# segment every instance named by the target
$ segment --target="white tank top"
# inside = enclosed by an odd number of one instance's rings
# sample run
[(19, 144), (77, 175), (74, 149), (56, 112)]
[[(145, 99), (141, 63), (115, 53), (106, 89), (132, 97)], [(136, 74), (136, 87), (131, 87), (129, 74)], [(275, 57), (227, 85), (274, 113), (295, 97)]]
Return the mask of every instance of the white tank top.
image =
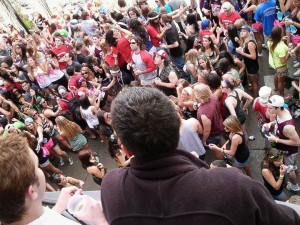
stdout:
[(90, 128), (95, 128), (93, 127), (99, 125), (99, 122), (97, 116), (93, 114), (92, 110), (92, 106), (88, 106), (90, 107), (87, 109), (82, 109), (82, 107), (80, 107), (81, 109), (81, 111), (87, 123)]

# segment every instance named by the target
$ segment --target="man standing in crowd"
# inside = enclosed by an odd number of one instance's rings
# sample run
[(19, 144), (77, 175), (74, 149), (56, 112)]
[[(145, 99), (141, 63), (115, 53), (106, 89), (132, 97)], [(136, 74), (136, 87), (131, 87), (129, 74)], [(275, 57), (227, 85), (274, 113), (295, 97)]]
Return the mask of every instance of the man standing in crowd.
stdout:
[(183, 69), (185, 62), (183, 55), (183, 49), (181, 48), (180, 41), (177, 29), (173, 22), (172, 23), (172, 18), (168, 15), (167, 14), (163, 14), (162, 16), (161, 14), (160, 22), (163, 27), (170, 25), (172, 26), (170, 29), (166, 30), (165, 35), (165, 39), (167, 44), (161, 44), (161, 48), (169, 50), (171, 58), (174, 64), (175, 64), (183, 78), (189, 81), (190, 81), (190, 78), (187, 73), (185, 73)]
[(235, 21), (241, 17), (239, 13), (235, 11), (233, 6), (229, 1), (228, 3), (227, 1), (223, 3), (222, 8), (223, 12), (221, 13), (220, 14), (219, 20), (220, 24), (224, 31), (225, 30), (226, 30), (229, 25), (234, 25)]
[(176, 86), (178, 79), (175, 69), (171, 66), (169, 62), (167, 53), (163, 50), (161, 50), (153, 54), (155, 54), (154, 62), (158, 69), (157, 68), (158, 74), (157, 72), (158, 77), (155, 81), (155, 84), (157, 87), (159, 89), (165, 94), (168, 96), (172, 96), (170, 95), (176, 96)]
[(277, 205), (265, 187), (260, 183), (249, 178), (236, 169), (220, 168), (216, 170), (208, 170), (208, 165), (187, 152), (178, 150), (180, 120), (171, 100), (157, 89), (132, 87), (134, 88), (123, 90), (122, 95), (118, 95), (112, 104), (111, 114), (112, 118), (112, 124), (122, 145), (122, 149), (129, 157), (135, 155), (131, 160), (131, 167), (126, 167), (108, 172), (102, 181), (101, 196), (104, 214), (109, 224), (187, 224), (191, 225), (196, 224), (208, 225), (215, 224), (240, 224), (247, 225), (262, 224), (266, 225), (283, 224), (300, 224), (300, 218), (293, 209), (281, 205)]
[(154, 84), (154, 80), (156, 77), (156, 69), (153, 58), (152, 57), (148, 52), (142, 49), (141, 48), (141, 44), (142, 46), (141, 40), (135, 37), (130, 39), (130, 45), (132, 52), (132, 63), (134, 74), (136, 78), (140, 77), (141, 85), (143, 86), (148, 85), (146, 86), (151, 86)]
[(265, 37), (265, 43), (271, 33), (271, 31), (274, 26), (274, 22), (276, 18), (276, 1), (274, 0), (264, 0), (263, 3), (258, 5), (255, 12), (254, 17), (254, 18), (256, 21), (257, 22), (262, 22), (263, 30)]
[[(291, 165), (292, 166), (296, 165), (296, 157), (298, 153), (298, 149), (300, 142), (299, 136), (295, 128), (295, 122), (290, 113), (287, 109), (287, 104), (285, 104), (282, 96), (277, 95), (273, 95), (268, 102), (268, 106), (270, 114), (276, 114), (276, 119), (272, 122), (268, 124), (263, 125), (264, 130), (267, 126), (267, 129), (275, 125), (275, 136), (271, 134), (268, 138), (269, 141), (275, 143), (277, 149), (288, 152), (285, 158), (285, 165), (287, 166)], [(289, 177), (290, 183), (287, 184), (287, 189), (295, 192), (300, 191), (300, 188), (297, 181), (297, 177), (295, 171), (289, 172)]]

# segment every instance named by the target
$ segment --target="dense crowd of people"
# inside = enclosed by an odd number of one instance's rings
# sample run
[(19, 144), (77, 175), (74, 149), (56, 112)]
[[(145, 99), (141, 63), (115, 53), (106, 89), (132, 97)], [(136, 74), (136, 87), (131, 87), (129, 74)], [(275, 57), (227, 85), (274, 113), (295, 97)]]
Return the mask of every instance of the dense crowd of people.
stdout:
[[(159, 119), (154, 120), (149, 106), (144, 108), (144, 127), (140, 127), (141, 136), (124, 135), (121, 127), (126, 125), (119, 122), (117, 130), (110, 111), (116, 97), (134, 87), (149, 87), (160, 90), (169, 99), (177, 113), (179, 128), (178, 148), (191, 153), (205, 162), (206, 151), (211, 151), (216, 158), (211, 167), (236, 167), (251, 178), (249, 139), (246, 127), (247, 116), (251, 107), (256, 114), (258, 122), (257, 133), (261, 133), (265, 141), (266, 154), (261, 164), (261, 171), (265, 186), (275, 200), (288, 200), (284, 187), (296, 194), (300, 190), (296, 174), (296, 158), (300, 141), (291, 112), (286, 103), (294, 97), (284, 91), (289, 79), (288, 60), (295, 60), (294, 68), (299, 67), (300, 4), (298, 0), (277, 1), (273, 0), (256, 1), (206, 0), (198, 2), (191, 0), (188, 5), (184, 0), (155, 0), (157, 7), (151, 8), (146, 0), (138, 0), (132, 7), (124, 0), (118, 0), (118, 9), (108, 10), (96, 0), (71, 12), (65, 11), (63, 15), (53, 15), (48, 21), (40, 13), (34, 16), (35, 28), (29, 35), (10, 26), (1, 30), (0, 51), (0, 131), (3, 137), (13, 134), (22, 136), (38, 158), (38, 164), (50, 181), (46, 190), (55, 190), (54, 183), (59, 188), (75, 185), (81, 188), (84, 182), (75, 178), (63, 176), (62, 167), (67, 160), (71, 166), (74, 162), (68, 151), (76, 152), (82, 166), (97, 184), (101, 185), (107, 171), (96, 153), (89, 147), (87, 139), (98, 139), (108, 144), (110, 154), (119, 167), (129, 167), (132, 159), (154, 154), (160, 149), (144, 149), (140, 156), (135, 149), (126, 149), (134, 139), (143, 137), (146, 144), (152, 139), (157, 126), (164, 124), (161, 120), (169, 120), (164, 111)], [(274, 90), (267, 86), (259, 85), (259, 59), (263, 54), (263, 47), (269, 56), (269, 66), (274, 69)], [(141, 111), (132, 109), (131, 118), (140, 117)], [(291, 82), (296, 91), (300, 89), (296, 82)], [(135, 100), (128, 98), (128, 106)], [(178, 127), (169, 123), (169, 129)], [(59, 166), (52, 162), (59, 159)], [(293, 76), (299, 76), (300, 68)]]

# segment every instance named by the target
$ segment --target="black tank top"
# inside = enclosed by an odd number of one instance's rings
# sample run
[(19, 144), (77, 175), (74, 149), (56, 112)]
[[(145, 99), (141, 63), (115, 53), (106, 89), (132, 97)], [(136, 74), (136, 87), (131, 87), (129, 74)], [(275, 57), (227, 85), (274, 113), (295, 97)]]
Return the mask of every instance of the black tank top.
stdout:
[[(249, 158), (250, 154), (249, 149), (245, 142), (245, 139), (244, 134), (236, 133), (234, 133), (242, 137), (242, 143), (237, 146), (237, 148), (236, 152), (234, 156), (236, 160), (240, 163), (243, 163)], [(231, 137), (229, 140), (229, 144), (231, 147)]]
[[(235, 111), (236, 115), (239, 120), (241, 124), (244, 124), (246, 120), (246, 116), (245, 113), (241, 107), (241, 101), (237, 92), (237, 91), (234, 90), (236, 95), (237, 96), (229, 95), (226, 97), (232, 97), (236, 99), (237, 103), (236, 108), (235, 106)], [(225, 100), (224, 102), (225, 114), (225, 118), (226, 118), (231, 115), (230, 112), (227, 107), (225, 103)]]
[(244, 57), (244, 62), (246, 66), (247, 72), (250, 74), (257, 74), (259, 70), (258, 56), (258, 52), (257, 45), (255, 42), (256, 41), (251, 40), (247, 43), (246, 44), (244, 49), (244, 53), (249, 54), (250, 54), (250, 52), (248, 46), (250, 42), (252, 42), (254, 43), (256, 47), (255, 52), (256, 50), (256, 59), (254, 60), (244, 56), (243, 59)]
[[(297, 23), (300, 23), (300, 22), (297, 16), (298, 12), (297, 12), (295, 16), (292, 17), (292, 20)], [(300, 29), (299, 28), (295, 26), (295, 27), (297, 30), (297, 32), (293, 35), (300, 35)]]

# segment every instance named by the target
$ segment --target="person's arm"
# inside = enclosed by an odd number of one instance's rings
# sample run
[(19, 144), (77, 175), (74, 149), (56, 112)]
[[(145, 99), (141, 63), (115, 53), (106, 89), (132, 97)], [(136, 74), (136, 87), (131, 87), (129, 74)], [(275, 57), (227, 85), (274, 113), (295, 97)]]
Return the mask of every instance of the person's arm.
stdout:
[(159, 79), (160, 80), (155, 80), (155, 84), (159, 86), (162, 86), (168, 88), (175, 88), (178, 80), (176, 73), (173, 71), (171, 71), (168, 77), (169, 81), (170, 81), (169, 83), (163, 82)]
[(199, 134), (203, 134), (203, 129), (200, 123), (197, 119), (193, 118), (188, 119), (193, 121), (193, 127), (195, 132)]
[[(225, 100), (225, 104), (229, 111), (231, 115), (237, 117), (236, 115), (235, 108), (233, 105), (233, 104), (232, 100), (234, 99), (228, 98)], [(238, 95), (237, 97), (239, 97)]]
[(292, 86), (299, 92), (300, 92), (300, 88), (296, 83), (295, 81), (292, 81)]
[(104, 87), (101, 88), (102, 91), (106, 91), (110, 89), (112, 87), (113, 87), (116, 82), (116, 78), (114, 76), (113, 78), (108, 86)]
[(165, 44), (163, 44), (162, 43), (161, 48), (165, 49), (169, 49), (178, 47), (179, 45), (178, 41), (175, 41), (175, 42), (169, 45)]
[(232, 136), (230, 148), (229, 150), (226, 150), (226, 146), (225, 145), (221, 148), (217, 146), (214, 144), (210, 144), (209, 147), (211, 150), (215, 150), (220, 152), (224, 152), (222, 153), (229, 155), (234, 156), (237, 150), (238, 146), (242, 141), (242, 137), (236, 134), (235, 134)]
[(77, 184), (81, 187), (83, 187), (84, 183), (82, 180), (76, 179), (72, 177), (66, 177), (67, 181), (71, 184), (75, 184), (76, 185)]
[(56, 58), (52, 58), (51, 62), (50, 63), (52, 66), (53, 67), (57, 69), (59, 69), (59, 63), (57, 59)]
[(300, 144), (300, 141), (299, 136), (293, 125), (286, 125), (283, 130), (283, 134), (289, 139), (277, 139), (277, 143), (279, 143), (292, 146), (297, 146), (297, 148)]
[(38, 144), (41, 144), (43, 140), (43, 130), (41, 126), (39, 125), (37, 125), (37, 132), (39, 137), (38, 140)]
[(59, 106), (58, 109), (55, 113), (54, 111), (50, 109), (46, 109), (43, 114), (45, 114), (43, 115), (47, 118), (52, 117), (56, 117), (60, 114), (61, 110), (61, 109)]
[(201, 115), (201, 117), (203, 128), (202, 142), (205, 147), (207, 144), (206, 142), (210, 134), (211, 130), (211, 120), (205, 115)]
[(253, 100), (253, 97), (244, 91), (243, 91), (239, 89), (238, 91), (237, 89), (237, 91), (241, 97), (246, 99), (246, 101), (243, 108), (246, 109), (247, 109)]
[(272, 173), (269, 169), (266, 168), (262, 169), (262, 175), (267, 182), (276, 190), (279, 190), (283, 182), (284, 178), (284, 177), (286, 170), (284, 165), (283, 164), (280, 168), (280, 176), (278, 180), (276, 181)]
[(174, 20), (181, 16), (189, 7), (190, 6), (187, 6), (183, 8), (178, 10), (176, 14), (172, 15), (172, 19)]
[(287, 0), (286, 4), (284, 4), (285, 0), (279, 0), (280, 9), (284, 15), (291, 7), (292, 5), (292, 0)]
[(285, 56), (284, 57), (280, 57), (280, 61), (282, 64), (286, 64), (287, 61), (290, 55), (288, 51), (287, 51)]
[(238, 72), (240, 73), (238, 74), (243, 74), (246, 69), (246, 67), (245, 63), (241, 61), (241, 60), (236, 57), (234, 57), (234, 63), (240, 68)]

